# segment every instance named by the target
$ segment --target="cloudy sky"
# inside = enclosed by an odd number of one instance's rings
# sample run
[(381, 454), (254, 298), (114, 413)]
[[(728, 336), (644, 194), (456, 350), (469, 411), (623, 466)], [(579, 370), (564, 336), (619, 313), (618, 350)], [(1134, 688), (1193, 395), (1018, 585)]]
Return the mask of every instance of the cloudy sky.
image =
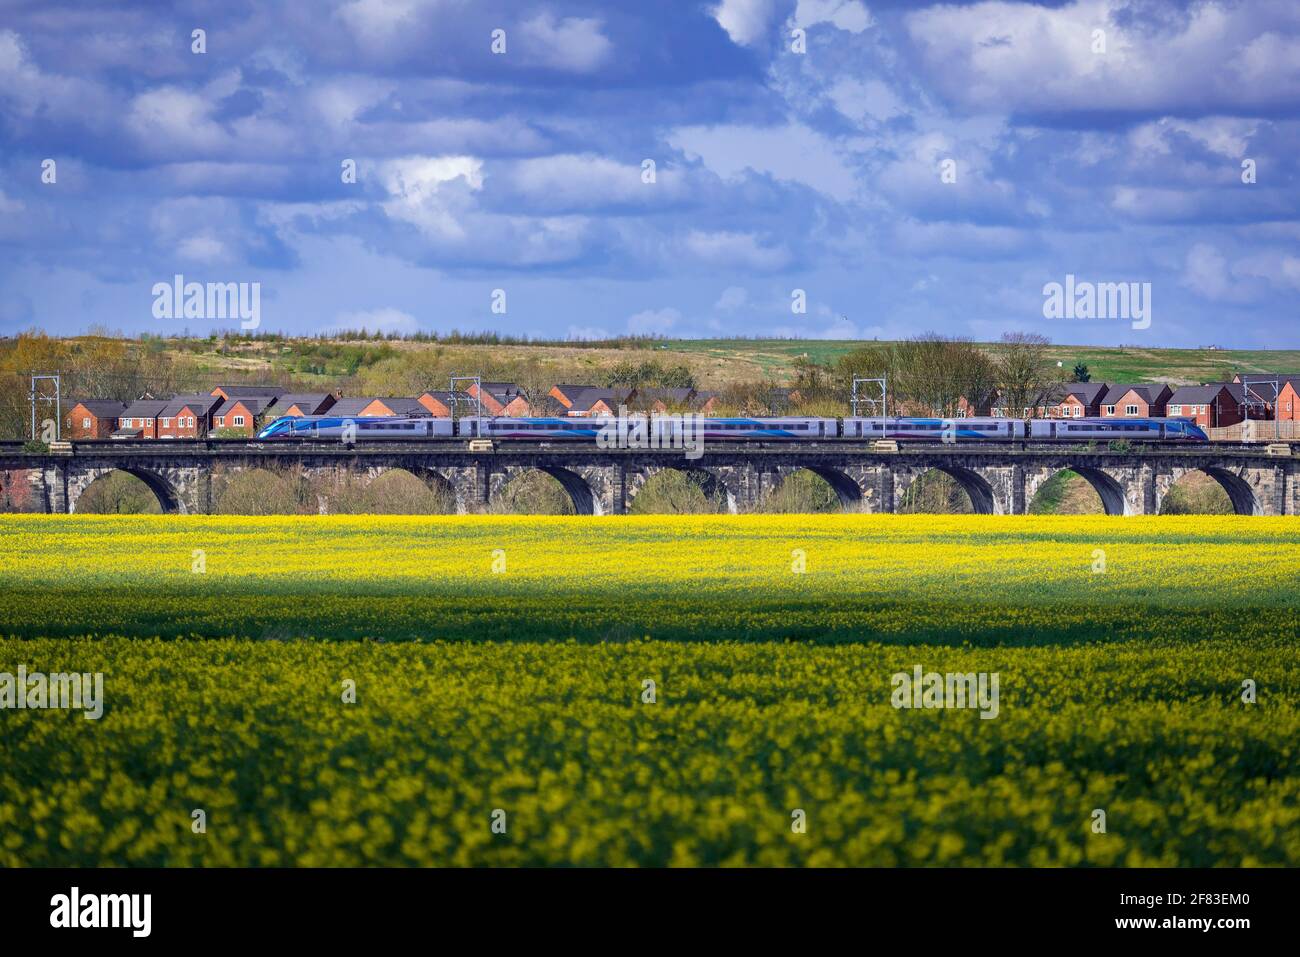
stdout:
[[(1015, 329), (1041, 332), (1062, 343), (1300, 347), (1300, 5), (1281, 2), (866, 3), (855, 0), (598, 0), (337, 0), (111, 3), (0, 0), (0, 334), (31, 327), (72, 334), (95, 324), (130, 332), (203, 332), (235, 322), (155, 319), (152, 287), (181, 273), (188, 282), (260, 282), (262, 329), (307, 333), (362, 325), (402, 331), (472, 329), (579, 339), (629, 333), (891, 338), (932, 330), (984, 339)], [(1043, 287), (1070, 274), (1080, 281), (1151, 283), (1151, 325), (1142, 330), (1121, 319), (1045, 319)]]

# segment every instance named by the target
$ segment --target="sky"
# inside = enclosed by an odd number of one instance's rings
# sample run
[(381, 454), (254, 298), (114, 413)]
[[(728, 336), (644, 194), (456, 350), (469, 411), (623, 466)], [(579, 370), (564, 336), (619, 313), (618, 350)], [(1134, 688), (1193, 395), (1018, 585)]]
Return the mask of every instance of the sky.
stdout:
[[(586, 339), (629, 334), (890, 339), (932, 332), (987, 341), (1009, 331), (1038, 332), (1059, 343), (1159, 346), (1300, 347), (1300, 4), (1285, 2), (864, 3), (859, 0), (573, 0), (315, 0), (311, 2), (0, 2), (0, 335), (31, 328), (71, 335), (98, 326), (133, 334), (202, 333), (241, 325), (198, 296), (188, 316), (159, 304), (172, 283), (246, 283), (261, 331), (314, 334), (358, 326), (395, 332), (489, 330), (520, 336)], [(1099, 315), (1046, 309), (1049, 284), (1120, 284), (1148, 309), (1140, 322), (1112, 298)]]

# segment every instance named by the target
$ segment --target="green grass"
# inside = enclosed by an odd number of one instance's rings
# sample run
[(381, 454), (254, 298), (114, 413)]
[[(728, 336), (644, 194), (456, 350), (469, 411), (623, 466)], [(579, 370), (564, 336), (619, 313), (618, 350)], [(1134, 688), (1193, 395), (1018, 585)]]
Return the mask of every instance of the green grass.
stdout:
[[(1092, 380), (1125, 383), (1160, 381), (1183, 384), (1231, 380), (1233, 373), (1300, 372), (1300, 349), (1247, 350), (1168, 349), (1132, 346), (1111, 347), (1056, 344), (1048, 348), (1049, 359), (1061, 362), (1066, 378), (1077, 362), (1088, 365)], [(771, 373), (783, 376), (788, 374), (793, 360), (802, 354), (819, 363), (830, 364), (845, 354), (872, 342), (859, 340), (700, 339), (666, 341), (663, 345), (669, 352), (700, 353), (721, 358), (738, 357), (753, 361)]]

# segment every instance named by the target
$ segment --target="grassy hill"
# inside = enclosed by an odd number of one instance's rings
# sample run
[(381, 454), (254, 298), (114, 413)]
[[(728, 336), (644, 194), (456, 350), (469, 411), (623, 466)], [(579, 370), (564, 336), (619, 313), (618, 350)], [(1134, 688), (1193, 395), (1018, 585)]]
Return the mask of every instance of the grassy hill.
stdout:
[[(558, 382), (603, 384), (613, 368), (654, 364), (663, 369), (687, 369), (700, 388), (717, 390), (739, 382), (789, 384), (800, 356), (828, 365), (843, 355), (872, 342), (859, 340), (727, 339), (628, 339), (602, 343), (421, 341), (362, 338), (343, 339), (241, 338), (150, 338), (128, 341), (89, 337), (44, 341), (15, 352), (15, 339), (0, 343), (0, 370), (13, 377), (15, 423), (26, 420), (26, 370), (34, 367), (89, 371), (121, 366), (145, 371), (131, 377), (120, 396), (206, 389), (228, 382), (268, 382), (306, 390), (342, 390), (348, 394), (410, 395), (426, 388), (446, 388), (449, 375), (473, 375), (512, 380), (543, 391)], [(1055, 345), (1048, 348), (1051, 359), (1060, 362), (1066, 377), (1077, 362), (1086, 363), (1095, 382), (1165, 381), (1174, 385), (1229, 380), (1234, 373), (1300, 372), (1300, 350), (1211, 350)], [(123, 375), (69, 375), (68, 388), (79, 389), (82, 382), (125, 383)]]
[[(621, 362), (642, 362), (652, 357), (664, 365), (686, 365), (704, 385), (718, 386), (735, 381), (770, 378), (782, 381), (791, 377), (794, 360), (802, 355), (826, 365), (866, 343), (861, 340), (703, 339), (648, 340), (635, 346), (623, 344), (450, 344), (404, 341), (338, 341), (307, 339), (222, 343), (205, 340), (164, 340), (167, 349), (185, 353), (191, 362), (213, 374), (289, 373), (301, 379), (331, 385), (386, 355), (416, 351), (432, 352), (463, 367), (466, 375), (482, 367), (528, 361), (572, 375), (588, 372), (592, 379)], [(1048, 352), (1068, 370), (1080, 361), (1088, 365), (1093, 379), (1119, 382), (1165, 381), (1175, 385), (1230, 380), (1234, 373), (1300, 372), (1300, 349), (1256, 350), (1219, 350), (1053, 345)]]
[[(1300, 372), (1300, 349), (1246, 350), (1166, 349), (1129, 346), (1117, 347), (1053, 345), (1048, 352), (1068, 370), (1080, 361), (1089, 366), (1093, 380), (1118, 382), (1165, 381), (1176, 385), (1231, 380), (1233, 373)], [(702, 339), (698, 340), (669, 340), (660, 345), (668, 355), (705, 356), (723, 363), (742, 362), (781, 378), (789, 374), (792, 361), (802, 354), (819, 363), (829, 363), (864, 344), (862, 340), (781, 340)]]

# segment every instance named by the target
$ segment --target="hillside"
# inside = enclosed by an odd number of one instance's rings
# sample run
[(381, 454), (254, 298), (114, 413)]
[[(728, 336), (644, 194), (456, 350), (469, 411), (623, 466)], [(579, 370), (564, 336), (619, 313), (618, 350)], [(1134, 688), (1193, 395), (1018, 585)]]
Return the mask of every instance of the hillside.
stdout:
[[(1079, 362), (1088, 365), (1093, 380), (1118, 382), (1163, 381), (1176, 385), (1231, 380), (1233, 373), (1286, 372), (1300, 371), (1300, 349), (1248, 350), (1163, 349), (1131, 346), (1116, 347), (1052, 345), (1047, 352), (1067, 370)], [(804, 355), (819, 363), (831, 363), (841, 356), (864, 345), (863, 340), (670, 340), (663, 343), (663, 351), (672, 356), (703, 356), (723, 364), (740, 363), (778, 377), (789, 376), (794, 358)]]
[[(323, 343), (319, 340), (259, 341), (226, 345), (224, 350), (206, 340), (166, 340), (169, 345), (211, 374), (289, 373), (302, 380), (332, 386), (338, 378), (354, 374), (370, 357), (387, 350), (429, 352), (471, 374), (497, 366), (530, 361), (570, 378), (588, 372), (593, 379), (622, 362), (642, 363), (652, 357), (664, 366), (686, 365), (704, 388), (716, 388), (739, 381), (770, 379), (786, 384), (792, 377), (794, 360), (802, 355), (824, 365), (865, 344), (862, 340), (686, 339), (657, 341), (637, 347), (565, 344), (509, 344), (469, 345), (403, 341)], [(1272, 350), (1210, 350), (1052, 345), (1048, 354), (1069, 371), (1078, 361), (1088, 365), (1093, 379), (1117, 382), (1164, 381), (1174, 385), (1230, 380), (1234, 373), (1288, 372), (1300, 370), (1300, 348)], [(324, 345), (345, 351), (346, 356), (322, 357)], [(358, 365), (353, 352), (363, 357)]]

